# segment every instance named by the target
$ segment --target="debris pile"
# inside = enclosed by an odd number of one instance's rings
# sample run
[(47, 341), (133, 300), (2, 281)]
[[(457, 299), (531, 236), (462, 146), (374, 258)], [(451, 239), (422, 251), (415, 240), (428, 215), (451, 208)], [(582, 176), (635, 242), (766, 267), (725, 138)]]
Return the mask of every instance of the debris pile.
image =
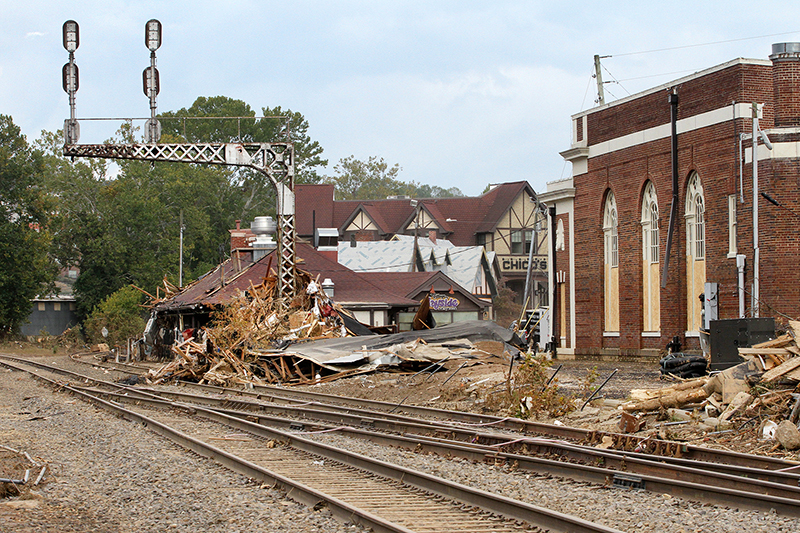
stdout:
[(800, 321), (789, 321), (786, 334), (751, 347), (737, 349), (744, 362), (713, 375), (679, 381), (671, 386), (660, 389), (633, 390), (629, 401), (619, 407), (626, 414), (622, 419), (629, 419), (637, 413), (636, 418), (641, 419), (649, 413), (657, 413), (663, 419), (670, 419), (667, 424), (685, 426), (692, 429), (736, 439), (750, 439), (752, 446), (764, 448), (765, 452), (773, 452), (781, 448), (785, 450), (800, 450), (800, 431), (797, 426), (800, 416), (800, 348), (798, 344)]
[(0, 479), (0, 500), (13, 497), (17, 499), (4, 503), (13, 508), (31, 508), (35, 506), (35, 500), (32, 507), (21, 503), (29, 499), (33, 488), (46, 481), (45, 476), (49, 469), (49, 465), (43, 461), (35, 459), (28, 453), (0, 444), (0, 471), (2, 475)]
[[(351, 334), (346, 325), (349, 314), (328, 298), (319, 285), (307, 272), (297, 270), (298, 285), (305, 286), (283, 310), (277, 304), (276, 277), (266, 277), (260, 285), (251, 284), (248, 291), (239, 293), (231, 302), (212, 315), (212, 324), (197, 331), (183, 331), (183, 340), (172, 345), (173, 360), (159, 369), (150, 371), (148, 378), (153, 384), (169, 380), (183, 379), (221, 385), (236, 383), (273, 383), (298, 378), (305, 381), (311, 379), (298, 368), (289, 368), (283, 360), (270, 364), (261, 357), (263, 353), (294, 342), (346, 336)], [(154, 298), (155, 303), (161, 298)]]

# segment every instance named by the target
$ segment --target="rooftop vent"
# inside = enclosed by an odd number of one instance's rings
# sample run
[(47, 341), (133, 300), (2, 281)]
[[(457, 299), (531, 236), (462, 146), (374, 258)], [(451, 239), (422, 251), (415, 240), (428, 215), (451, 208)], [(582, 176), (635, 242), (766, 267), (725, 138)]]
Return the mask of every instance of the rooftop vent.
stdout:
[(261, 217), (256, 217), (251, 224), (251, 230), (256, 236), (256, 240), (252, 243), (253, 251), (253, 261), (257, 261), (267, 255), (273, 250), (277, 248), (277, 244), (271, 236), (275, 234), (277, 227), (275, 221), (270, 216), (263, 216)]

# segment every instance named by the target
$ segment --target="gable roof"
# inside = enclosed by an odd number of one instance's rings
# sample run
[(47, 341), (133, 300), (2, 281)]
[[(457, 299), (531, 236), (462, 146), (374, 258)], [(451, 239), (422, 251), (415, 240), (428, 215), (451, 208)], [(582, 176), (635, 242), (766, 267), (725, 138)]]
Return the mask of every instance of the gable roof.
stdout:
[[(342, 234), (358, 210), (363, 209), (380, 229), (383, 235), (403, 233), (415, 214), (415, 209), (408, 198), (379, 200), (334, 200), (333, 184), (321, 185), (299, 185), (295, 187), (297, 210), (296, 216), (298, 236), (313, 236), (312, 213), (316, 213), (316, 227), (337, 227)], [(526, 180), (495, 185), (483, 195), (476, 197), (462, 197), (417, 199), (422, 208), (426, 210), (453, 244), (459, 246), (475, 245), (475, 234), (493, 232), (518, 195), (524, 192), (535, 197), (535, 192)], [(330, 211), (330, 223), (327, 215)]]
[(440, 271), (427, 272), (400, 273), (392, 272), (366, 272), (361, 274), (372, 283), (379, 285), (399, 294), (403, 294), (410, 299), (422, 292), (426, 292), (437, 285), (443, 288), (451, 287), (477, 306), (484, 309), (492, 304), (474, 296), (471, 292)]
[(295, 198), (296, 206), (302, 206), (302, 209), (307, 216), (295, 216), (297, 235), (308, 236), (313, 236), (315, 223), (317, 228), (338, 227), (333, 223), (334, 217), (334, 184), (321, 184), (319, 185), (295, 185)]
[(415, 255), (413, 237), (410, 241), (406, 240), (400, 242), (394, 241), (357, 241), (355, 248), (349, 243), (339, 243), (338, 254), (338, 262), (355, 271), (362, 272), (412, 272)]
[(388, 241), (360, 241), (353, 247), (348, 243), (339, 243), (338, 260), (345, 266), (361, 273), (382, 272), (402, 272), (411, 273), (414, 254), (414, 243), (416, 239), (420, 260), (427, 272), (440, 271), (469, 292), (473, 292), (482, 273), (485, 277), (491, 293), (496, 293), (495, 273), (491, 267), (495, 256), (490, 257), (482, 246), (454, 246), (449, 240), (439, 239), (435, 242), (426, 237), (417, 239), (412, 236), (398, 234)]
[[(275, 251), (255, 262), (248, 260), (250, 254), (242, 254), (244, 258), (233, 256), (171, 298), (155, 306), (156, 311), (171, 311), (200, 308), (209, 308), (230, 302), (240, 291), (247, 291), (251, 285), (259, 285), (268, 275), (267, 269), (276, 270)], [(329, 277), (334, 283), (335, 301), (342, 305), (371, 303), (402, 307), (417, 306), (418, 302), (373, 284), (360, 274), (326, 257), (307, 244), (297, 242), (295, 252), (298, 258), (303, 260), (299, 267), (322, 280)]]

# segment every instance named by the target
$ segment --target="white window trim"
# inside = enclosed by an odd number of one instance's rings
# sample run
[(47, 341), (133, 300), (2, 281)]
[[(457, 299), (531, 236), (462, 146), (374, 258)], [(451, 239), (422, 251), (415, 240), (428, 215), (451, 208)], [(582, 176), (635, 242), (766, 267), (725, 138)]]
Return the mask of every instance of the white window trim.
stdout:
[(641, 332), (641, 337), (656, 338), (661, 337), (661, 332), (659, 331), (645, 331)]
[(603, 337), (620, 337), (620, 332), (618, 331), (604, 331), (603, 333)]

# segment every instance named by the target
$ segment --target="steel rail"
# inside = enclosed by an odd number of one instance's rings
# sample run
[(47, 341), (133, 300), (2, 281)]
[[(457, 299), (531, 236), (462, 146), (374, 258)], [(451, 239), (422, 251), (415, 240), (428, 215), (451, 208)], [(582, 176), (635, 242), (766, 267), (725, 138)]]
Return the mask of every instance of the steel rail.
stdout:
[[(219, 408), (209, 409), (224, 416), (227, 423), (238, 430), (251, 432), (251, 424), (277, 426), (294, 432), (332, 431), (358, 439), (367, 439), (374, 443), (436, 453), (442, 456), (456, 456), (479, 462), (513, 464), (520, 470), (547, 474), (609, 486), (630, 487), (726, 506), (732, 505), (762, 511), (774, 509), (779, 513), (790, 516), (800, 516), (800, 487), (693, 468), (664, 465), (652, 460), (620, 457), (604, 451), (561, 443), (526, 440), (527, 444), (548, 449), (561, 456), (562, 460), (534, 457), (528, 455), (502, 452), (492, 446), (442, 439), (435, 439), (419, 435), (391, 435), (353, 427), (316, 424), (308, 427), (289, 419)], [(187, 409), (202, 409), (198, 405), (153, 398), (139, 398), (117, 393), (94, 390), (94, 393), (132, 402), (143, 401), (162, 406), (177, 406)], [(229, 416), (241, 420), (241, 424), (232, 422)], [(583, 461), (574, 464), (565, 459)]]
[[(617, 530), (576, 517), (452, 482), (410, 469), (370, 458), (313, 441), (212, 410), (164, 400), (128, 397), (116, 393), (117, 398), (127, 402), (142, 402), (161, 407), (169, 407), (207, 418), (261, 437), (279, 440), (296, 449), (333, 460), (390, 479), (481, 508), (490, 513), (527, 523), (548, 530), (581, 533), (622, 533)], [(334, 514), (347, 520), (357, 517), (357, 523), (368, 525), (377, 531), (406, 532), (410, 531), (325, 494), (187, 435), (149, 417), (122, 407), (119, 403), (105, 400), (81, 390), (50, 379), (36, 372), (0, 360), (1, 365), (25, 372), (57, 388), (74, 394), (127, 420), (138, 423), (198, 454), (211, 459), (232, 470), (254, 479), (271, 482), (285, 490), (304, 504), (313, 506), (322, 501), (326, 501)], [(105, 395), (115, 395), (106, 391)]]
[[(617, 450), (631, 452), (644, 445), (645, 455), (657, 456), (664, 460), (675, 457), (713, 463), (736, 465), (765, 470), (780, 470), (798, 465), (799, 463), (776, 458), (708, 448), (672, 441), (549, 424), (509, 417), (502, 417), (403, 404), (398, 410), (417, 416), (442, 418), (467, 424), (489, 426), (532, 435), (542, 435), (591, 443), (600, 442), (605, 435), (611, 437)], [(315, 401), (328, 405), (345, 405), (352, 408), (396, 409), (398, 404), (376, 400), (338, 396), (310, 391), (291, 390), (279, 387), (253, 385), (253, 390), (241, 389), (180, 381), (178, 385), (233, 394), (269, 398), (275, 401), (291, 401), (300, 402)]]
[[(234, 409), (263, 412), (306, 420), (310, 419), (329, 423), (336, 427), (344, 424), (362, 428), (404, 434), (412, 433), (427, 438), (439, 436), (449, 441), (457, 442), (496, 451), (503, 450), (508, 454), (525, 455), (558, 456), (565, 460), (579, 461), (585, 464), (602, 464), (604, 468), (627, 472), (708, 484), (713, 480), (716, 486), (776, 495), (787, 487), (786, 497), (800, 498), (800, 474), (674, 458), (655, 460), (651, 455), (612, 450), (605, 450), (561, 441), (533, 438), (521, 438), (505, 434), (484, 432), (462, 427), (406, 417), (401, 420), (385, 420), (373, 417), (373, 413), (355, 413), (350, 408), (346, 411), (331, 411), (333, 407), (320, 404), (306, 404), (301, 406), (279, 405), (233, 400), (228, 397), (207, 396), (148, 388), (127, 388), (128, 394), (147, 394), (198, 405), (209, 405), (219, 411), (230, 412)], [(264, 416), (274, 425), (282, 419)], [(764, 485), (756, 482), (760, 480), (768, 483)]]
[[(618, 450), (609, 450), (626, 457), (632, 465), (634, 459), (647, 460), (657, 456), (659, 461), (693, 469), (702, 469), (739, 476), (796, 486), (800, 484), (800, 474), (788, 472), (779, 472), (777, 467), (786, 468), (798, 464), (769, 457), (763, 458), (768, 468), (761, 462), (762, 457), (725, 451), (708, 450), (692, 446), (702, 452), (691, 455), (711, 454), (713, 460), (692, 459)], [(314, 398), (311, 405), (294, 398), (269, 392), (265, 394), (250, 390), (197, 384), (189, 382), (178, 382), (183, 386), (203, 390), (252, 397), (275, 402), (302, 403), (303, 411), (320, 413), (317, 407), (336, 409), (342, 408), (335, 403), (319, 403), (317, 399), (340, 400), (347, 405), (352, 405), (356, 399), (312, 392), (290, 391)], [(368, 419), (368, 424), (389, 431), (404, 432), (418, 427), (422, 420), (398, 414), (367, 410), (349, 406), (344, 416), (360, 415)], [(500, 434), (481, 433), (472, 428), (461, 428), (442, 421), (436, 421), (443, 431), (453, 436), (461, 435), (461, 439), (471, 441), (476, 438), (481, 443), (500, 445), (508, 442), (508, 437)], [(560, 438), (570, 438), (563, 435), (562, 430), (573, 430), (585, 435), (587, 430), (555, 426), (517, 419), (505, 419), (497, 417), (489, 417), (504, 422), (522, 422), (537, 427), (554, 427), (559, 431), (554, 435), (536, 430), (533, 435), (543, 434)], [(453, 412), (460, 421), (465, 417), (475, 417), (479, 424), (488, 416), (413, 406), (408, 406), (415, 411), (447, 417)], [(74, 372), (25, 359), (2, 356), (83, 380), (89, 377)], [(175, 397), (181, 393), (158, 391), (152, 388), (136, 389), (128, 388), (129, 392), (148, 389), (151, 393)], [(321, 418), (336, 423), (342, 423), (343, 419), (331, 414), (320, 414)], [(357, 399), (358, 404), (395, 405), (390, 403), (371, 400)], [(531, 447), (530, 443), (520, 442), (510, 445), (511, 449), (527, 446)], [(393, 427), (385, 419), (398, 421), (400, 426)], [(203, 402), (206, 397), (190, 395), (196, 401)], [(269, 387), (269, 389), (284, 392), (282, 388)], [(489, 422), (494, 428), (504, 425)], [(230, 405), (235, 405), (235, 400), (227, 399)], [(269, 407), (257, 404), (263, 411)], [(110, 386), (123, 386), (105, 382)], [(102, 380), (92, 379), (100, 384)], [(593, 442), (597, 439), (583, 439)]]
[[(379, 411), (371, 411), (375, 417), (381, 409), (385, 418), (407, 419), (402, 415), (384, 410), (398, 410), (418, 416), (446, 418), (450, 420), (467, 424), (492, 425), (497, 428), (529, 434), (593, 443), (601, 442), (604, 437), (612, 437), (612, 448), (632, 456), (657, 456), (663, 460), (685, 465), (684, 460), (712, 463), (723, 465), (717, 469), (737, 474), (738, 467), (760, 470), (779, 471), (800, 465), (800, 463), (776, 458), (708, 448), (672, 441), (549, 424), (514, 418), (446, 410), (414, 405), (403, 405), (375, 400), (338, 396), (310, 391), (301, 391), (282, 387), (253, 385), (254, 390), (249, 390), (179, 381), (178, 385), (239, 395), (247, 395), (276, 402), (302, 402), (315, 401), (323, 405), (346, 405), (364, 412), (371, 406)], [(774, 478), (778, 482), (784, 482)]]
[[(539, 472), (545, 471), (554, 475), (607, 485), (630, 486), (723, 505), (737, 505), (761, 510), (779, 507), (782, 514), (797, 516), (800, 503), (796, 474), (783, 474), (788, 478), (783, 480), (794, 485), (766, 482), (741, 476), (761, 476), (757, 470), (742, 468), (737, 476), (708, 471), (709, 464), (697, 465), (690, 461), (683, 461), (693, 466), (673, 466), (654, 461), (649, 457), (620, 457), (618, 453), (539, 439), (518, 439), (515, 445), (538, 449), (541, 454), (559, 455), (565, 460), (580, 461), (595, 468), (555, 460), (535, 458), (528, 455), (499, 451), (500, 447), (486, 444), (480, 440), (495, 439), (507, 445), (509, 441), (507, 436), (462, 431), (461, 439), (476, 441), (471, 443), (411, 434), (393, 436), (360, 429), (315, 423), (314, 429), (325, 430), (336, 429), (343, 434), (383, 444), (424, 450), (447, 456), (454, 455), (475, 461), (513, 463), (520, 469)], [(252, 402), (232, 401), (225, 397), (209, 397), (180, 392), (122, 387), (101, 380), (91, 379), (96, 382), (122, 390), (124, 394), (80, 387), (78, 389), (124, 401), (152, 401), (157, 405), (179, 405), (188, 409), (198, 409), (197, 402), (212, 406), (214, 411), (260, 424), (267, 424), (296, 431), (306, 431), (307, 427), (293, 420), (273, 416), (253, 415), (252, 410), (284, 413), (293, 412), (296, 416), (305, 417), (311, 407), (273, 406)], [(362, 419), (346, 413), (317, 410), (312, 415), (339, 424), (351, 422), (359, 425)], [(404, 422), (402, 430), (414, 429), (435, 434), (447, 433), (452, 437), (459, 429)], [(377, 423), (385, 431), (399, 431), (394, 422), (369, 420)], [(82, 378), (86, 376), (59, 369), (60, 373)], [(235, 407), (250, 409), (247, 413), (230, 409), (231, 404)], [(176, 404), (164, 398), (180, 398), (182, 402)], [(765, 471), (766, 475), (780, 476), (779, 473)], [(720, 487), (735, 492), (719, 492)], [(769, 496), (763, 499), (755, 494)], [(770, 497), (783, 498), (783, 502)]]

